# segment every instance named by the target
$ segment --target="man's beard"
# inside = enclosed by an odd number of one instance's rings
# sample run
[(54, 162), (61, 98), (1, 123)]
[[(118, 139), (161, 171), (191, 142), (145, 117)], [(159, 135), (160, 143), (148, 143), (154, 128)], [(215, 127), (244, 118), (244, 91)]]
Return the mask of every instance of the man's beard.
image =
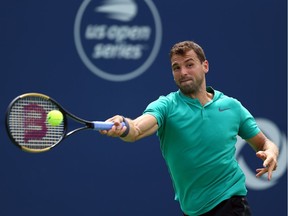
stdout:
[(194, 80), (188, 84), (182, 85), (176, 83), (176, 84), (183, 94), (188, 95), (194, 94), (198, 93), (201, 88), (202, 82), (203, 84), (204, 79), (200, 79), (202, 80)]

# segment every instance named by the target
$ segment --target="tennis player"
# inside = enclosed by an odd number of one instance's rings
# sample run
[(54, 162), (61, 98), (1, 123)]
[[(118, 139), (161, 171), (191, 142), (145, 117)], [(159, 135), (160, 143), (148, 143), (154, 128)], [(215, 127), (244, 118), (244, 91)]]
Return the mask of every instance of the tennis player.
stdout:
[[(171, 66), (175, 82), (179, 90), (158, 98), (147, 106), (142, 115), (133, 120), (117, 115), (107, 120), (114, 123), (113, 129), (100, 131), (100, 133), (113, 137), (118, 137), (127, 142), (133, 142), (153, 134), (157, 133), (164, 158), (168, 167), (175, 191), (175, 199), (179, 201), (183, 214), (188, 216), (201, 215), (217, 215), (221, 216), (228, 215), (251, 215), (251, 211), (246, 198), (247, 192), (245, 185), (245, 177), (235, 157), (235, 147), (237, 135), (246, 140), (256, 152), (256, 156), (263, 160), (263, 167), (256, 169), (256, 178), (268, 172), (268, 180), (272, 179), (272, 173), (277, 167), (277, 159), (279, 152), (277, 146), (263, 134), (257, 125), (253, 116), (238, 100), (228, 96), (206, 85), (205, 77), (209, 69), (209, 65), (202, 48), (193, 41), (183, 41), (174, 45), (170, 52)], [(121, 122), (125, 122), (126, 126), (122, 127)]]

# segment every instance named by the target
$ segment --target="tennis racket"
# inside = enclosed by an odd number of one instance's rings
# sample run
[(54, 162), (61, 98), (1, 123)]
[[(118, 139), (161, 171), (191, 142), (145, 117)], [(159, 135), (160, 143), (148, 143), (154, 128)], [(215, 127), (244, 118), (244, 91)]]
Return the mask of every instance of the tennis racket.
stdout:
[[(66, 111), (62, 106), (49, 96), (38, 93), (27, 93), (17, 97), (13, 100), (12, 100), (7, 109), (6, 116), (6, 128), (9, 136), (13, 143), (25, 151), (35, 153), (41, 153), (49, 150), (58, 144), (66, 138), (76, 132), (89, 129), (97, 130), (108, 130), (112, 128), (113, 124), (112, 122), (95, 121), (86, 121)], [(60, 125), (54, 126), (50, 125), (47, 121), (47, 114), (52, 110), (59, 110), (63, 115), (63, 120)], [(73, 120), (81, 124), (81, 126), (68, 132), (68, 118)], [(123, 127), (126, 123), (122, 123)]]

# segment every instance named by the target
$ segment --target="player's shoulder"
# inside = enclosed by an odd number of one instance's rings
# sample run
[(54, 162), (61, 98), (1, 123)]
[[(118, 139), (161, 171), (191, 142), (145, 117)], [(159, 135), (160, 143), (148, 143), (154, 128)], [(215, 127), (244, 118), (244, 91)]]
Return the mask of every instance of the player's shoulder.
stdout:
[(171, 92), (165, 95), (163, 95), (159, 96), (158, 100), (171, 101), (173, 101), (179, 97), (179, 92), (177, 91), (173, 92)]
[(236, 98), (232, 96), (226, 94), (218, 90), (214, 90), (214, 100), (218, 102), (219, 103), (227, 105), (240, 106), (241, 106), (241, 102)]

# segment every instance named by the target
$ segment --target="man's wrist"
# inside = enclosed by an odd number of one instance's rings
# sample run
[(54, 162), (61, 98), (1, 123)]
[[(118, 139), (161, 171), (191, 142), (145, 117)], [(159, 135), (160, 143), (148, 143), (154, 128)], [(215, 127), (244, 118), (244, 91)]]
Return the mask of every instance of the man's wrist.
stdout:
[(127, 121), (125, 117), (122, 116), (123, 120), (124, 124), (125, 122), (126, 129), (123, 134), (120, 135), (121, 138), (123, 138), (127, 136), (129, 134), (130, 128), (129, 122)]

